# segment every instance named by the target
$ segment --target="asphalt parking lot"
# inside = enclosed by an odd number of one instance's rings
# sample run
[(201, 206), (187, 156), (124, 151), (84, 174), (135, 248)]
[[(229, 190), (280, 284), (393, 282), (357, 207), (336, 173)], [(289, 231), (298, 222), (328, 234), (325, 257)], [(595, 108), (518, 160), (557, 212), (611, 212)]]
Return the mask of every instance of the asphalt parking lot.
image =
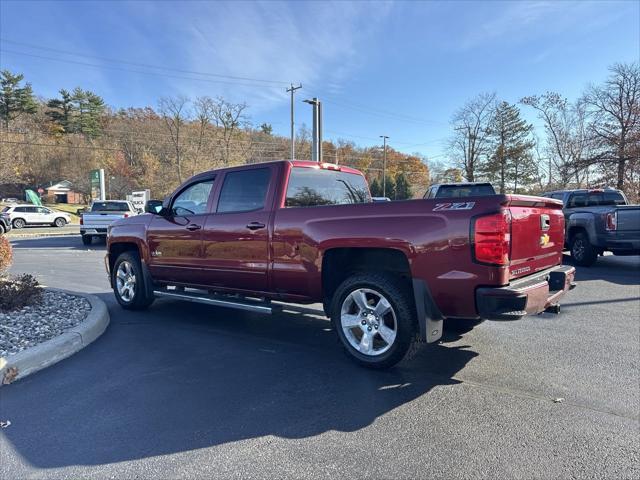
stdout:
[(34, 239), (14, 239), (14, 272), (34, 272), (45, 285), (98, 294), (108, 305), (112, 322), (106, 333), (92, 345), (65, 361), (0, 390), (0, 418), (13, 424), (0, 432), (0, 469), (3, 478), (101, 478), (248, 477), (451, 478), (488, 477), (531, 478), (640, 478), (640, 258), (607, 256), (591, 269), (578, 268), (578, 287), (564, 299), (561, 316), (544, 315), (517, 322), (485, 322), (464, 335), (447, 334), (440, 344), (424, 348), (412, 362), (382, 373), (358, 368), (345, 356), (317, 306), (290, 309), (272, 317), (162, 299), (145, 312), (121, 311), (110, 293), (103, 265), (104, 244), (84, 248), (78, 236)]

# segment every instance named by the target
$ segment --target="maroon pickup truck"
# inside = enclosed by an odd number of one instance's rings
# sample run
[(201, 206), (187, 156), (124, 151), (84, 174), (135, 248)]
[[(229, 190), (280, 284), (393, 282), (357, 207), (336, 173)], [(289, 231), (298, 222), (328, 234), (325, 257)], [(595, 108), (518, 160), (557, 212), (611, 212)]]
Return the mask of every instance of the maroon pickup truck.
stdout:
[(564, 221), (561, 202), (546, 198), (509, 195), (466, 197), (461, 202), (432, 199), (372, 203), (366, 179), (359, 171), (341, 166), (300, 161), (280, 161), (209, 171), (190, 178), (165, 200), (159, 212), (119, 220), (109, 227), (106, 264), (117, 301), (126, 309), (147, 308), (158, 296), (268, 313), (283, 307), (278, 302), (306, 304), (321, 302), (347, 352), (362, 365), (378, 368), (390, 367), (405, 357), (417, 343), (436, 342), (442, 336), (443, 320), (464, 322), (477, 319), (513, 320), (545, 311), (559, 311), (559, 299), (574, 286), (574, 267), (562, 265)]

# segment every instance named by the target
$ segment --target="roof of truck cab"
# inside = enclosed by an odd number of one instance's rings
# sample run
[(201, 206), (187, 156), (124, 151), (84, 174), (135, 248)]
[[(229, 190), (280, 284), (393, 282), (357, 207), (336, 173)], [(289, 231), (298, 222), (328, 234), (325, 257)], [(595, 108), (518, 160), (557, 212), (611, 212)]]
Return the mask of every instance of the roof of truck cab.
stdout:
[(269, 165), (288, 163), (295, 167), (314, 168), (338, 171), (354, 174), (363, 175), (361, 171), (350, 167), (325, 162), (321, 163), (311, 161), (299, 160), (276, 160), (278, 161), (263, 162), (251, 164), (238, 165), (205, 171), (190, 177), (187, 181), (198, 178), (202, 176), (207, 176), (213, 173), (222, 173), (235, 170), (242, 169), (246, 167), (271, 166)]

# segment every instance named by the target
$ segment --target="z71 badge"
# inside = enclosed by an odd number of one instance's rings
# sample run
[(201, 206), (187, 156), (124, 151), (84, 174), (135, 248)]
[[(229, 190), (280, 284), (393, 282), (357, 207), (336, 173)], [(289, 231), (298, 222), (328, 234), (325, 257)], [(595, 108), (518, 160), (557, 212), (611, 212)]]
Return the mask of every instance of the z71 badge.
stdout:
[(450, 203), (440, 203), (436, 204), (432, 211), (461, 210), (470, 210), (474, 208), (475, 202), (452, 202)]

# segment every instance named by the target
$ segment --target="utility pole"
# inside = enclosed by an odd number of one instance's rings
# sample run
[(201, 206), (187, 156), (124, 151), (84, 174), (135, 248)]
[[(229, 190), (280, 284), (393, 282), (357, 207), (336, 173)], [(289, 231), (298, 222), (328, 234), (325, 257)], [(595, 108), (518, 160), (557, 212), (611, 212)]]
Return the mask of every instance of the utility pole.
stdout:
[(312, 161), (318, 162), (322, 162), (322, 106), (320, 101), (315, 97), (303, 101), (313, 106), (313, 126), (312, 157)]
[(386, 169), (387, 147), (387, 140), (389, 137), (385, 135), (380, 135), (380, 138), (383, 138), (383, 145), (384, 143), (383, 152), (383, 197), (386, 197)]
[(297, 86), (295, 88), (292, 82), (289, 88), (285, 90), (291, 94), (290, 107), (290, 113), (291, 135), (291, 160), (293, 161), (295, 158), (295, 142), (294, 119), (294, 92), (302, 87), (301, 83)]

